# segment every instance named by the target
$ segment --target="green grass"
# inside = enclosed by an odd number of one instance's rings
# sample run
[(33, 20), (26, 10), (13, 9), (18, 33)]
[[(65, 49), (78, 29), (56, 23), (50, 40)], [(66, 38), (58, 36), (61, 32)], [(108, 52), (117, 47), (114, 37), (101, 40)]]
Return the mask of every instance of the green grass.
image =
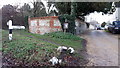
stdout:
[(111, 32), (109, 30), (105, 30), (105, 32)]
[(74, 48), (77, 49), (82, 49), (81, 41), (82, 39), (81, 38), (76, 36), (69, 33), (65, 33), (65, 34), (62, 32), (55, 32), (51, 33), (45, 34), (45, 36), (49, 37), (50, 40), (57, 43), (65, 46), (69, 46)]
[[(30, 33), (25, 30), (14, 30), (13, 33), (13, 40), (11, 41), (8, 40), (8, 31), (6, 30), (2, 30), (2, 40), (3, 50), (3, 54), (8, 54), (12, 56), (12, 57), (17, 59), (21, 61), (23, 61), (23, 60), (27, 62), (25, 63), (30, 62), (38, 61), (40, 62), (44, 62), (48, 61), (51, 57), (56, 56), (57, 56), (56, 49), (58, 46), (57, 44), (66, 46), (69, 47), (69, 46), (73, 47), (76, 51), (82, 49), (81, 41), (82, 39), (74, 35), (67, 33), (64, 34), (63, 32), (55, 32), (43, 35), (35, 34)], [(44, 39), (47, 40), (47, 41), (42, 40), (40, 39)], [(48, 41), (49, 41), (50, 42), (46, 42)], [(56, 43), (56, 44), (52, 44), (55, 43)]]
[(23, 60), (23, 59), (28, 61), (33, 60), (37, 59), (36, 60), (40, 59), (38, 60), (43, 59), (40, 57), (48, 57), (45, 55), (52, 53), (54, 54), (54, 49), (58, 47), (59, 46), (43, 41), (41, 41), (35, 38), (31, 38), (15, 33), (13, 33), (13, 40), (11, 41), (8, 40), (8, 32), (7, 31), (3, 31), (3, 42), (2, 40), (3, 48), (3, 53), (5, 54), (9, 54), (13, 56), (15, 58), (20, 59), (18, 60)]
[(47, 40), (55, 43), (58, 44), (65, 46), (69, 46), (68, 47), (70, 46), (77, 49), (82, 49), (82, 45), (81, 44), (82, 38), (76, 36), (69, 33), (65, 33), (65, 34), (62, 32), (55, 32), (49, 33), (42, 35), (29, 33), (24, 30), (21, 30), (16, 32), (22, 35), (28, 35), (33, 37), (39, 40), (40, 39), (46, 39)]
[(0, 28), (0, 51), (2, 51), (2, 30)]

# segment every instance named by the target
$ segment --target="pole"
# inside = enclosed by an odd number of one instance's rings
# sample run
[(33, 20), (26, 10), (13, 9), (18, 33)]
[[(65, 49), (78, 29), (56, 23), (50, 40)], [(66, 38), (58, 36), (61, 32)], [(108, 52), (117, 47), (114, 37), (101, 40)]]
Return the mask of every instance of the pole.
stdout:
[(9, 20), (7, 23), (7, 24), (9, 28), (9, 40), (12, 40), (12, 30), (15, 29), (25, 29), (25, 27), (23, 26), (12, 26), (12, 20)]
[(12, 25), (12, 20), (9, 20), (7, 23), (7, 24), (9, 27), (9, 40), (12, 40), (12, 28), (13, 30)]

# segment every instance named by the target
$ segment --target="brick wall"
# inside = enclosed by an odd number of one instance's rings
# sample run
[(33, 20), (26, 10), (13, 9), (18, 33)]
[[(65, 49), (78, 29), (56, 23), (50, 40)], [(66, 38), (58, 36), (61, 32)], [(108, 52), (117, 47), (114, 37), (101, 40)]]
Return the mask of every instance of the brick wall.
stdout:
[(57, 31), (61, 31), (62, 29), (61, 30), (61, 25), (59, 21), (57, 16), (49, 16), (47, 17), (38, 17), (30, 18), (28, 19), (29, 23), (29, 32), (39, 34), (43, 34)]

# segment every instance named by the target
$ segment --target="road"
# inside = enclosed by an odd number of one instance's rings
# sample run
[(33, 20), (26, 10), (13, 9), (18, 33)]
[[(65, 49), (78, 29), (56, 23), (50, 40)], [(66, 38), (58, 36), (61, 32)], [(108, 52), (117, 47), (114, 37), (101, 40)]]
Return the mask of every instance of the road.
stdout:
[(91, 65), (98, 66), (118, 66), (118, 39), (119, 35), (115, 34), (117, 35), (114, 35), (110, 33), (106, 32), (102, 30), (90, 30), (88, 31), (84, 34), (80, 36), (87, 40), (87, 45), (86, 49), (87, 47), (87, 52), (89, 56), (88, 57), (88, 58), (90, 61), (88, 65), (89, 66), (93, 66)]

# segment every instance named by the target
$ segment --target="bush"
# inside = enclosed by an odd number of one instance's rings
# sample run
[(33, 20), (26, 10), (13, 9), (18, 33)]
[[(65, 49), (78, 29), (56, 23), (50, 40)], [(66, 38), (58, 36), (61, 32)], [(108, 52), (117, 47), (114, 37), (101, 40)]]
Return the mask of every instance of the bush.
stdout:
[(106, 23), (107, 22), (103, 22), (101, 25), (101, 27), (105, 27)]
[(80, 40), (81, 38), (74, 35), (70, 33), (57, 32), (53, 32), (53, 33), (44, 34), (46, 35), (53, 38), (65, 39), (76, 40)]
[(60, 21), (63, 31), (64, 31), (64, 30), (63, 26), (64, 28), (65, 19), (67, 19), (68, 25), (68, 27), (67, 32), (70, 33), (75, 34), (75, 16), (70, 15), (66, 14), (59, 16), (58, 18)]

